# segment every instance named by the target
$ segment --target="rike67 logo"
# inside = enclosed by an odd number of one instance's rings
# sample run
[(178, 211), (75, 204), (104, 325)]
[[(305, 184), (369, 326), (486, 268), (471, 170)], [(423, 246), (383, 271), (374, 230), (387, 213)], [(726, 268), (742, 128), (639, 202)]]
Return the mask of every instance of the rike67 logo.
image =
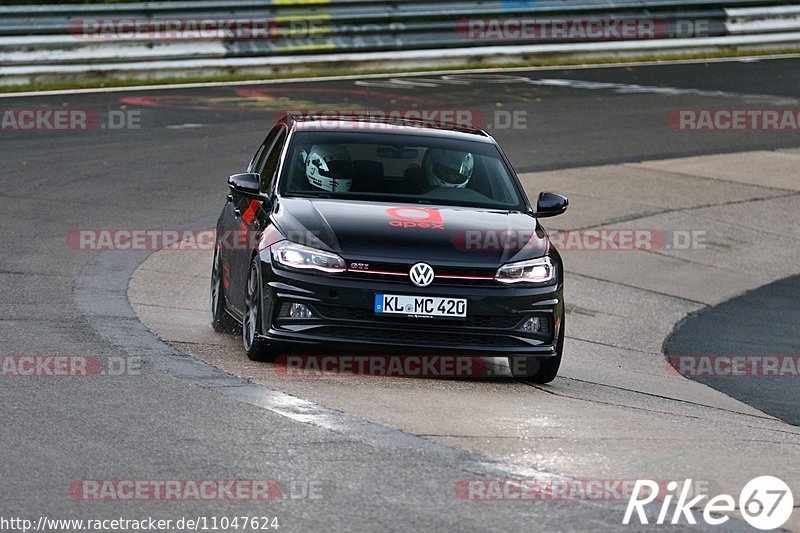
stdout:
[(433, 209), (409, 207), (391, 208), (386, 211), (387, 215), (393, 219), (389, 222), (389, 226), (407, 229), (415, 228), (422, 229), (445, 230), (443, 219), (441, 213), (438, 209)]
[[(760, 476), (748, 482), (742, 490), (737, 502), (732, 495), (723, 494), (712, 497), (702, 494), (691, 497), (692, 480), (687, 480), (681, 485), (675, 481), (671, 481), (664, 487), (652, 480), (637, 480), (623, 519), (624, 526), (630, 524), (635, 512), (640, 524), (648, 524), (648, 516), (644, 507), (658, 499), (662, 503), (655, 523), (659, 525), (667, 524), (678, 525), (684, 520), (686, 524), (694, 525), (698, 522), (693, 512), (701, 513), (703, 520), (708, 524), (714, 526), (722, 525), (730, 520), (730, 515), (738, 509), (743, 519), (752, 527), (761, 530), (773, 530), (781, 527), (791, 518), (794, 504), (793, 495), (787, 484), (778, 478), (770, 476)], [(676, 497), (673, 510), (669, 509)]]

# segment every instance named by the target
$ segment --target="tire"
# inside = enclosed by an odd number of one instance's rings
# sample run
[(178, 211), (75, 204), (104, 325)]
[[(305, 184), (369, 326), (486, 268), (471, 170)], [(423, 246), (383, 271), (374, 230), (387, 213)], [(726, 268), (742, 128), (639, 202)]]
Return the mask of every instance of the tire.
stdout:
[(564, 320), (562, 317), (562, 323), (556, 348), (557, 355), (549, 358), (539, 358), (519, 357), (509, 356), (508, 360), (512, 375), (515, 378), (523, 379), (530, 382), (540, 384), (544, 384), (552, 382), (557, 376), (561, 364), (564, 340)]
[(260, 337), (262, 310), (261, 278), (259, 264), (260, 258), (256, 255), (251, 262), (248, 277), (245, 301), (245, 310), (242, 327), (242, 335), (245, 352), (250, 360), (262, 362), (272, 362), (278, 355), (266, 340)]
[(210, 293), (210, 315), (212, 328), (219, 333), (235, 333), (238, 329), (238, 324), (234, 318), (228, 314), (225, 308), (225, 297), (221, 266), (221, 260), (219, 254), (219, 246), (215, 247), (212, 271)]

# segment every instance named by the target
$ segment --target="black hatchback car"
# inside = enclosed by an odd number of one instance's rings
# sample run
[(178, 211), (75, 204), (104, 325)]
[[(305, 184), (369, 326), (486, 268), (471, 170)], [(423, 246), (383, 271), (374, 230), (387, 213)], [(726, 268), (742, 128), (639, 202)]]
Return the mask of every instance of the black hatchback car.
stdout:
[(245, 351), (252, 360), (269, 361), (284, 353), (459, 355), (508, 357), (513, 375), (542, 383), (552, 381), (559, 370), (564, 339), (563, 262), (538, 220), (565, 212), (569, 200), (553, 193), (540, 193), (536, 209), (531, 206), (506, 156), (486, 132), (461, 127), (359, 117), (288, 117), (273, 126), (244, 173), (229, 177), (230, 195), (218, 221), (211, 287), (212, 324), (217, 331), (229, 331), (241, 324)]

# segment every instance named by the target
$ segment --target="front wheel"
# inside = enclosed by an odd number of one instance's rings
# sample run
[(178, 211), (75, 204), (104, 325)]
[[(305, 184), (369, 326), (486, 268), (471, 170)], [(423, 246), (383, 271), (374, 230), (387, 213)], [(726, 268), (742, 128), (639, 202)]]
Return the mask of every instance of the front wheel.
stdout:
[(261, 332), (262, 305), (261, 280), (259, 265), (259, 257), (255, 256), (251, 262), (248, 278), (245, 302), (245, 311), (242, 329), (244, 347), (249, 360), (264, 362), (272, 362), (277, 356), (269, 343), (260, 336)]

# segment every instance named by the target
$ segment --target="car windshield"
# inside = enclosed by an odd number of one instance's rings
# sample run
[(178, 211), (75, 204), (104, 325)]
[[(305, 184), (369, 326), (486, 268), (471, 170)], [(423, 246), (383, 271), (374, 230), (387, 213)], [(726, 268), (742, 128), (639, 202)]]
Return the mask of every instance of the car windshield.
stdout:
[(497, 147), (492, 143), (431, 136), (373, 132), (301, 132), (294, 134), (284, 168), (279, 190), (283, 196), (338, 198), (351, 200), (403, 202), (524, 211), (523, 197)]

